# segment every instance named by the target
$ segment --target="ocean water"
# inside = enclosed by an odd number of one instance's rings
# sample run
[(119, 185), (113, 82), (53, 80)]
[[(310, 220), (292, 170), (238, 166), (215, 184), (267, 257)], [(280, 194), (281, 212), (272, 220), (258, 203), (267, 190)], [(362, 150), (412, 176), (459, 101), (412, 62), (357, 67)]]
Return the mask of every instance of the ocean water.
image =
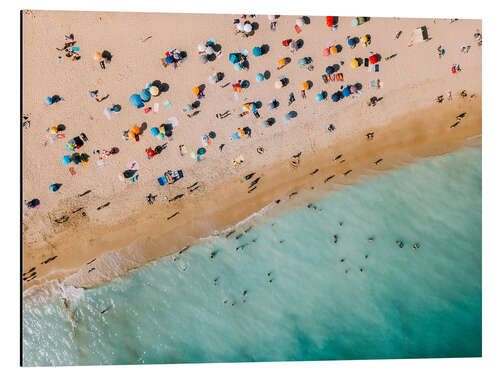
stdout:
[[(482, 325), (481, 284), (481, 147), (475, 147), (428, 159), (345, 189), (315, 203), (317, 210), (304, 207), (251, 229), (240, 238), (213, 239), (192, 247), (177, 258), (167, 257), (132, 272), (125, 278), (88, 290), (69, 288), (62, 290), (55, 284), (43, 292), (25, 296), (23, 311), (23, 360), (25, 366), (258, 361), (280, 361), (481, 356)], [(62, 294), (69, 300), (67, 308), (61, 301)], [(402, 249), (395, 242), (398, 238), (404, 242)], [(414, 243), (421, 245), (416, 251), (411, 248)], [(337, 234), (338, 242), (333, 244), (332, 236)], [(241, 251), (234, 249), (247, 244)]]

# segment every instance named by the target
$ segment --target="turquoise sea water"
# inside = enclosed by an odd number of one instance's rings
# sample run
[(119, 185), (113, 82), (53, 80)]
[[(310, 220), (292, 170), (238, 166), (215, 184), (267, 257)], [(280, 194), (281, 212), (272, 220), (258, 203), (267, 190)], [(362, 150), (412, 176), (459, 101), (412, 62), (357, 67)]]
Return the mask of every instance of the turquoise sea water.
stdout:
[[(64, 308), (60, 298), (48, 293), (24, 298), (23, 337), (24, 362), (26, 366), (304, 360), (446, 357), (481, 356), (481, 148), (476, 147), (429, 159), (345, 189), (315, 203), (319, 210), (302, 208), (252, 229), (238, 239), (214, 239), (193, 247), (176, 258), (168, 257), (130, 273), (127, 277), (90, 290), (65, 289), (70, 308)], [(396, 239), (404, 240), (404, 248), (396, 246)], [(334, 233), (339, 237), (335, 245), (332, 240)], [(417, 241), (421, 248), (411, 250)], [(234, 248), (249, 244), (238, 252)]]

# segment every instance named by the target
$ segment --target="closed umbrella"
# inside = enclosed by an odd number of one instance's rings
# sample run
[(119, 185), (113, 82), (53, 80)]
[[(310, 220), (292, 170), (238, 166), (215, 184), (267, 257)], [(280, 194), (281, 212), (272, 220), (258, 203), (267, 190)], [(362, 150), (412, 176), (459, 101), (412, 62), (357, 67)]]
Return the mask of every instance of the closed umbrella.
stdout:
[(257, 47), (254, 47), (252, 51), (253, 55), (257, 57), (262, 55), (262, 51), (260, 47), (256, 46)]
[(263, 74), (262, 73), (258, 73), (256, 76), (256, 80), (257, 82), (261, 82), (264, 81), (265, 78)]
[(352, 68), (356, 68), (359, 67), (359, 63), (357, 59), (353, 59), (350, 64), (350, 65)]
[(372, 64), (376, 64), (379, 60), (377, 55), (374, 54), (370, 56), (369, 59), (370, 63)]
[(351, 92), (351, 91), (349, 87), (345, 87), (342, 91), (342, 95), (345, 97), (346, 97), (350, 96)]
[(138, 108), (140, 108), (144, 106), (143, 102), (142, 104), (142, 100), (140, 96), (141, 95), (136, 94), (132, 94), (129, 99), (130, 103)]
[(326, 73), (328, 74), (332, 74), (334, 73), (334, 69), (333, 66), (328, 66), (326, 69)]
[(325, 56), (329, 56), (330, 54), (330, 48), (325, 48), (322, 52), (323, 55)]
[(151, 96), (150, 91), (146, 89), (142, 89), (140, 94), (140, 98), (144, 101), (146, 102), (150, 100)]
[(69, 165), (71, 161), (71, 157), (70, 155), (67, 155), (63, 156), (61, 160), (64, 165)]

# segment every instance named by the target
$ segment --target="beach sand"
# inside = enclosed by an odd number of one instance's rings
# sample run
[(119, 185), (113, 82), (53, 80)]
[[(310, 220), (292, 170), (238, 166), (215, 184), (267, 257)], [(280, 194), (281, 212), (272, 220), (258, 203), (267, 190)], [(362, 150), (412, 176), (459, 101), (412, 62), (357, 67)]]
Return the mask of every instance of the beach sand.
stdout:
[[(245, 40), (231, 31), (233, 15), (215, 15), (31, 11), (23, 15), (23, 112), (30, 113), (31, 127), (23, 131), (23, 199), (39, 198), (40, 208), (23, 211), (23, 271), (36, 266), (37, 278), (24, 284), (24, 289), (55, 278), (69, 285), (90, 287), (122, 275), (128, 270), (196, 243), (198, 239), (224, 230), (267, 206), (270, 215), (277, 215), (335, 190), (424, 157), (449, 152), (465, 146), (470, 138), (481, 135), (481, 49), (472, 36), (481, 26), (480, 20), (451, 20), (374, 18), (359, 27), (351, 27), (351, 17), (340, 17), (338, 30), (327, 29), (324, 17), (313, 17), (298, 35), (293, 28), (297, 16), (282, 16), (277, 19), (277, 31), (270, 31), (268, 16), (256, 16), (259, 29)], [(63, 123), (67, 140), (84, 132), (90, 140), (80, 150), (90, 155), (89, 167), (75, 166), (75, 177), (59, 161), (66, 153), (64, 139), (49, 143), (44, 129)], [(169, 83), (169, 90), (147, 104), (159, 103), (160, 111), (147, 113), (129, 104), (129, 97), (156, 79)], [(148, 161), (143, 150), (163, 143), (149, 133), (149, 128), (165, 123), (174, 115), (180, 121), (166, 150)], [(249, 56), (250, 71), (234, 72), (227, 54), (267, 43), (271, 51), (260, 57)], [(334, 103), (329, 99), (317, 103), (315, 95), (325, 89), (329, 97), (344, 84), (362, 84), (362, 94)], [(198, 60), (197, 45), (213, 37), (222, 45), (221, 57), (204, 65)], [(202, 147), (201, 137), (212, 130), (217, 134), (200, 163), (179, 154), (178, 145), (183, 144), (191, 151)], [(352, 69), (348, 63), (355, 57), (369, 57), (370, 50), (383, 56), (378, 73), (363, 67)], [(82, 58), (72, 62), (54, 48), (64, 45), (64, 35), (74, 33)], [(195, 100), (190, 88), (204, 83), (206, 87), (198, 115), (189, 119), (181, 109)], [(176, 69), (161, 66), (160, 58), (171, 47), (187, 52), (187, 59)], [(146, 121), (148, 129), (136, 144), (122, 140), (122, 131)], [(182, 169), (185, 177), (172, 185), (160, 187), (155, 179), (169, 169)], [(321, 78), (326, 66), (340, 63), (344, 81), (324, 83)], [(121, 182), (118, 177), (130, 161), (139, 162), (138, 182)], [(426, 24), (431, 40), (408, 47), (411, 31)], [(345, 37), (371, 34), (371, 46), (348, 48)], [(119, 153), (105, 160), (104, 168), (97, 168), (94, 151), (119, 147)], [(250, 87), (239, 93), (239, 101), (234, 99), (231, 85), (221, 89), (222, 84), (239, 79), (250, 81)], [(239, 118), (242, 104), (261, 100), (260, 120), (251, 114)], [(109, 50), (114, 56), (104, 71), (93, 58), (95, 51)], [(280, 41), (290, 38), (304, 40), (303, 48), (292, 54)], [(230, 141), (230, 134), (247, 125), (252, 129), (252, 137)], [(342, 52), (333, 56), (323, 56), (321, 51), (331, 43), (343, 45)], [(242, 177), (252, 172), (260, 179), (255, 190), (248, 194), (249, 182)], [(107, 121), (103, 109), (120, 103), (122, 110)], [(313, 72), (298, 66), (297, 60), (306, 56), (312, 57)], [(308, 79), (314, 83), (305, 100), (301, 98), (300, 84)], [(111, 97), (99, 104), (89, 97), (89, 89)], [(284, 74), (291, 81), (287, 87), (277, 90), (273, 82)], [(221, 71), (226, 77), (216, 85), (209, 84), (208, 75)], [(57, 93), (64, 101), (45, 107), (44, 98)], [(280, 119), (291, 109), (299, 114), (285, 126)], [(261, 83), (255, 82), (255, 74), (270, 70), (271, 78)], [(289, 56), (293, 61), (280, 71), (276, 70), (277, 60)], [(277, 120), (271, 128), (262, 128), (260, 122), (272, 116)], [(365, 104), (372, 95), (384, 98), (373, 108)], [(290, 165), (291, 156), (301, 152), (300, 163), (296, 169)], [(272, 112), (265, 105), (275, 97), (281, 105)], [(157, 196), (154, 205), (147, 205), (144, 198), (150, 193)], [(220, 121), (214, 114), (230, 110), (232, 115)], [(231, 160), (242, 154), (246, 161), (234, 167)], [(63, 184), (59, 192), (51, 192), (48, 187), (55, 182)], [(384, 83), (380, 89), (368, 88), (375, 78)], [(450, 128), (460, 113), (468, 113), (455, 128)], [(451, 74), (451, 64), (460, 64), (462, 72)], [(288, 107), (288, 93), (293, 92), (297, 101)], [(53, 220), (65, 215), (70, 219), (59, 225)], [(186, 188), (197, 181), (200, 187), (192, 193)], [(439, 44), (447, 51), (441, 59), (437, 54)], [(163, 200), (180, 194), (186, 195), (174, 202)], [(472, 46), (467, 54), (459, 51), (463, 44)], [(331, 122), (337, 128), (332, 135), (326, 129)], [(433, 100), (441, 94), (445, 99), (440, 105)], [(169, 110), (162, 107), (167, 99), (173, 104)], [(46, 264), (40, 263), (53, 256), (58, 258)], [(367, 132), (374, 132), (373, 140), (366, 139)], [(100, 210), (95, 209), (108, 201), (110, 205)], [(446, 98), (446, 91), (452, 91), (452, 101)], [(399, 40), (394, 37), (399, 29), (403, 31)], [(265, 150), (261, 155), (255, 150), (260, 146)], [(458, 94), (467, 89), (466, 99)], [(88, 189), (91, 193), (77, 197)]]

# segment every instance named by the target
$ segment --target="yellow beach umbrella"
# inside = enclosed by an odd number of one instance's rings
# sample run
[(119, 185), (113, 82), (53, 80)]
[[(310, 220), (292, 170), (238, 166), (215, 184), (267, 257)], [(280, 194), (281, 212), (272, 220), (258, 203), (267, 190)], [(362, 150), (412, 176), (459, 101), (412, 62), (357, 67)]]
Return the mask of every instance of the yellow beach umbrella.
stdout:
[(156, 86), (151, 86), (149, 90), (151, 94), (151, 95), (156, 96), (160, 95), (159, 94), (159, 88)]
[(338, 51), (336, 46), (332, 46), (331, 48), (330, 46), (330, 53), (332, 54), (336, 54)]
[(350, 65), (352, 68), (356, 68), (359, 67), (359, 63), (357, 59), (353, 59), (350, 64)]
[(362, 36), (361, 40), (363, 41), (361, 42), (367, 43), (368, 42), (368, 38), (365, 34), (364, 36)]
[(200, 91), (199, 89), (200, 88), (196, 86), (192, 88), (192, 91), (194, 95), (198, 95)]
[(286, 62), (287, 61), (283, 58), (281, 58), (280, 60), (279, 58), (278, 65), (280, 67), (281, 67), (285, 66)]
[(309, 88), (309, 83), (306, 81), (302, 82), (302, 86), (301, 84), (303, 90), (308, 90)]
[(53, 126), (52, 128), (51, 126), (49, 130), (50, 134), (57, 134), (57, 127)]
[(98, 61), (102, 60), (103, 58), (101, 52), (95, 52), (94, 57), (95, 60)]
[(140, 129), (137, 125), (136, 125), (132, 127), (131, 132), (133, 132), (133, 133), (138, 135), (139, 134), (141, 130)]

